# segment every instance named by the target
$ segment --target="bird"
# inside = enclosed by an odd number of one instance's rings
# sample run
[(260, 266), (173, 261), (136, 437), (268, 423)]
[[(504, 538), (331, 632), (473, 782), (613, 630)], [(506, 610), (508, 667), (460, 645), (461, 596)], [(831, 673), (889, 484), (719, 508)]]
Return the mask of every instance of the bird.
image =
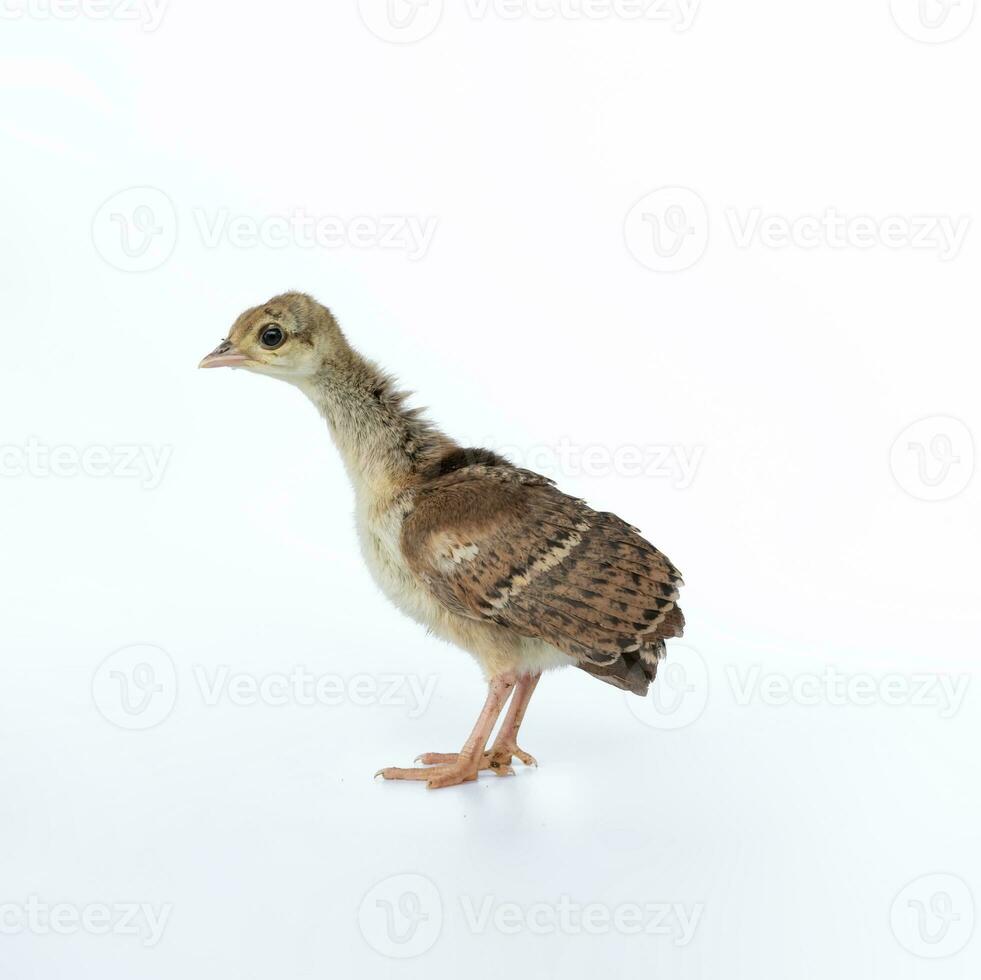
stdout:
[[(395, 378), (352, 347), (331, 310), (303, 292), (286, 292), (240, 314), (225, 339), (199, 363), (201, 368), (233, 367), (288, 382), (308, 397), (324, 419), (354, 488), (356, 527), (363, 557), (377, 586), (404, 614), (473, 656), (484, 673), (488, 692), (476, 722), (459, 753), (427, 752), (416, 758), (419, 767), (386, 767), (374, 774), (388, 780), (423, 781), (432, 789), (474, 781), (482, 771), (511, 776), (515, 759), (530, 767), (538, 762), (517, 743), (528, 704), (544, 671), (572, 665), (621, 690), (644, 697), (666, 652), (665, 640), (683, 635), (684, 619), (678, 600), (683, 580), (676, 567), (635, 528), (612, 513), (593, 510), (583, 500), (565, 494), (549, 478), (515, 465), (491, 449), (465, 447), (445, 434), (417, 408), (412, 408)], [(489, 739), (502, 713), (504, 718), (491, 745)]]

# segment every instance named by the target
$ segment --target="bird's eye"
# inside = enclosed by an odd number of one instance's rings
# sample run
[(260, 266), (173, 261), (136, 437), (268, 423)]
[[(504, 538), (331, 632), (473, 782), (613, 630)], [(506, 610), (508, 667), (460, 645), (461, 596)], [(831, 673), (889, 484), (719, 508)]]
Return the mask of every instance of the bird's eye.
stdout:
[(285, 339), (285, 334), (281, 328), (273, 324), (269, 324), (262, 329), (259, 339), (261, 344), (264, 348), (272, 350), (281, 346)]

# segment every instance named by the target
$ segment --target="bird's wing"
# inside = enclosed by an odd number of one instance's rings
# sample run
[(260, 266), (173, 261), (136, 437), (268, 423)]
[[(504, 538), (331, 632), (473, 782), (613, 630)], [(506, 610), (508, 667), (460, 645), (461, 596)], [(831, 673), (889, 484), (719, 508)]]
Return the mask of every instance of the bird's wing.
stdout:
[(584, 668), (619, 686), (633, 687), (605, 674), (617, 674), (617, 666), (647, 666), (644, 688), (654, 674), (665, 636), (680, 635), (684, 620), (676, 604), (682, 577), (672, 563), (633, 528), (613, 514), (593, 511), (582, 501), (563, 494), (546, 478), (508, 465), (470, 465), (431, 480), (418, 491), (415, 506), (403, 523), (402, 548), (409, 566), (441, 603), (459, 614), (508, 627), (524, 635), (539, 638), (580, 660)]

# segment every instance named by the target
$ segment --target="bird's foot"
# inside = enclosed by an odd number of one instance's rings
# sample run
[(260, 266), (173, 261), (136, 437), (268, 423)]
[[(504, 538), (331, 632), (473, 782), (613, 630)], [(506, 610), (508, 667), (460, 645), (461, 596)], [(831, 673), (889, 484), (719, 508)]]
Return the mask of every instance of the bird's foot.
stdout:
[(530, 754), (521, 749), (514, 740), (497, 740), (484, 755), (486, 766), (494, 771), (510, 769), (513, 759), (517, 758), (526, 766), (538, 766), (537, 760)]
[[(479, 770), (490, 770), (499, 775), (513, 775), (513, 770), (511, 766), (513, 758), (517, 758), (526, 766), (537, 766), (537, 760), (531, 755), (521, 749), (513, 742), (495, 743), (490, 749), (484, 752), (479, 764)], [(428, 753), (416, 758), (418, 762), (428, 765), (452, 764), (459, 759), (458, 754)]]
[[(430, 789), (456, 785), (475, 780), (481, 768), (480, 760), (461, 758), (457, 755), (438, 756), (447, 763), (415, 768), (402, 768), (390, 767), (379, 770), (374, 776), (381, 776), (387, 780), (396, 780), (425, 781)], [(433, 758), (437, 755), (432, 753), (422, 756), (418, 761)]]
[[(489, 770), (500, 776), (514, 775), (514, 771), (510, 764), (510, 756), (503, 758), (492, 758), (490, 752), (484, 752), (477, 762), (477, 772)], [(427, 753), (420, 756), (415, 760), (433, 768), (440, 768), (447, 765), (451, 766), (459, 764), (460, 755), (453, 753)], [(430, 769), (422, 771), (433, 771)]]

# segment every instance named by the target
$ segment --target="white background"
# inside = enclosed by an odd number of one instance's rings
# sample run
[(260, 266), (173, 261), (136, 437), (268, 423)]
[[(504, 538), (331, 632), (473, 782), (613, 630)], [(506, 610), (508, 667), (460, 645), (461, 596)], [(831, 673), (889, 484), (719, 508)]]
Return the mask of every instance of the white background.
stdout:
[[(967, 978), (979, 975), (981, 937), (970, 935), (981, 884), (978, 787), (981, 494), (972, 445), (981, 425), (977, 277), (981, 245), (976, 91), (981, 80), (981, 23), (968, 23), (973, 6), (872, 2), (703, 4), (687, 27), (675, 1), (636, 21), (629, 2), (484, 6), (395, 3), (392, 24), (383, 3), (167, 3), (164, 11), (7, 0), (0, 37), (0, 156), (3, 176), (0, 536), (3, 608), (0, 671), (0, 972), (13, 980), (514, 976)], [(308, 291), (333, 308), (354, 344), (398, 373), (456, 439), (503, 449), (640, 527), (685, 572), (687, 631), (647, 703), (570, 670), (543, 679), (522, 734), (541, 767), (442, 791), (371, 781), (375, 769), (460, 745), (484, 695), (475, 665), (398, 615), (373, 588), (356, 549), (347, 479), (319, 418), (296, 391), (241, 372), (194, 370), (242, 309), (290, 287)], [(363, 237), (309, 247), (292, 231), (272, 242), (296, 208), (311, 219), (437, 222), (424, 255)], [(315, 704), (208, 693), (211, 679), (244, 675), (257, 683), (298, 669), (341, 685), (341, 696)], [(146, 903), (169, 914), (154, 946), (146, 933), (78, 925), (93, 906)], [(670, 907), (661, 935), (633, 934), (621, 916), (626, 906)], [(968, 222), (959, 250), (902, 232)], [(661, 446), (698, 461), (693, 480), (656, 462)], [(599, 909), (593, 929), (560, 918), (562, 900)], [(30, 917), (30, 902), (68, 906), (58, 928)], [(166, 461), (158, 480), (124, 461), (133, 452)], [(265, 229), (266, 244), (230, 235), (222, 218)], [(406, 699), (408, 679), (436, 686), (425, 705)], [(849, 221), (843, 243), (805, 219)], [(393, 698), (370, 693), (393, 677), (403, 685)], [(683, 936), (676, 910), (698, 920)]]

